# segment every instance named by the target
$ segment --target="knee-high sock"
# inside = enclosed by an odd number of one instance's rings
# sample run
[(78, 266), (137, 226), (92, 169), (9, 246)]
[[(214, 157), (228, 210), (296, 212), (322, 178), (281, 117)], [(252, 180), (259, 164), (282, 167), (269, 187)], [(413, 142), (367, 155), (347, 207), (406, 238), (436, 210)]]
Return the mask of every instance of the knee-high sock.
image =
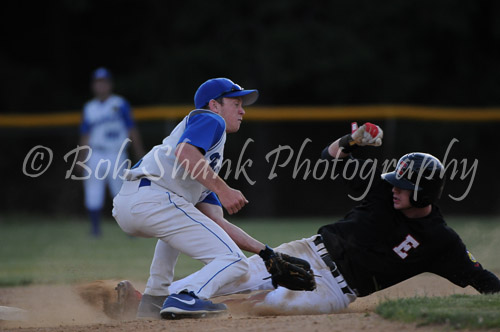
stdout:
[(89, 210), (88, 212), (91, 223), (91, 235), (96, 236), (100, 236), (101, 234), (100, 223), (101, 215), (101, 211), (99, 210)]

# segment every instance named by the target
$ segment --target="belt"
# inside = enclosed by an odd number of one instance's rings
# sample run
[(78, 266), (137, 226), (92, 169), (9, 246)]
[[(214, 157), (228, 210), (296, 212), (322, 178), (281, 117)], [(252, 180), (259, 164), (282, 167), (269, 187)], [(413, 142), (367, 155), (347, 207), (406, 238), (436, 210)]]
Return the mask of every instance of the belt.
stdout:
[(324, 263), (329, 267), (333, 277), (339, 285), (341, 289), (344, 294), (348, 294), (355, 295), (355, 293), (349, 286), (340, 272), (336, 264), (332, 259), (329, 254), (324, 245), (324, 243), (321, 235), (318, 235), (313, 241), (317, 249), (317, 252), (320, 256)]
[(139, 188), (142, 187), (147, 186), (151, 186), (151, 180), (150, 180), (147, 178), (141, 178), (139, 184)]
[(148, 178), (144, 177), (131, 181), (138, 181), (139, 183), (137, 188), (145, 187), (149, 187), (153, 190), (157, 190), (165, 192), (169, 191), (169, 189), (162, 186), (156, 183)]

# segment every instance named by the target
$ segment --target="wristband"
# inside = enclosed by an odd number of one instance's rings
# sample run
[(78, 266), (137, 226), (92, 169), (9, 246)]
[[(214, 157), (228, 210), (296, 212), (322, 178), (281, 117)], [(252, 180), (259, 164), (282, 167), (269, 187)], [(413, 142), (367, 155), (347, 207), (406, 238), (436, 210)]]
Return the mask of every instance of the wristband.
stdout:
[(259, 256), (265, 261), (266, 261), (274, 255), (276, 255), (275, 254), (274, 250), (267, 245), (266, 244), (265, 249), (264, 249), (259, 252)]
[(342, 149), (342, 152), (346, 153), (350, 153), (359, 147), (352, 138), (351, 134), (348, 134), (340, 138), (339, 143), (339, 147), (343, 148)]

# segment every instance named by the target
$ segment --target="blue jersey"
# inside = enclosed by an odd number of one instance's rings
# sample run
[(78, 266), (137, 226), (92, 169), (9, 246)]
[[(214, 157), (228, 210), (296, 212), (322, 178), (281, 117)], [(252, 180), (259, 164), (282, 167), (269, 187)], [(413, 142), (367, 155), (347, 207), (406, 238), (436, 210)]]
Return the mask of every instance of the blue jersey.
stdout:
[(129, 104), (122, 96), (112, 95), (103, 101), (97, 99), (93, 99), (85, 104), (83, 112), (83, 116), (80, 131), (82, 135), (89, 135), (89, 146), (93, 149), (109, 152), (118, 152), (128, 137), (128, 132), (134, 125), (131, 113), (131, 109)]
[[(126, 180), (134, 180), (143, 177), (147, 177), (157, 184), (183, 197), (193, 204), (208, 200), (216, 200), (215, 195), (187, 173), (177, 159), (174, 153), (178, 144), (185, 142), (197, 147), (204, 156), (214, 172), (218, 173), (221, 167), (223, 158), (223, 151), (226, 138), (224, 119), (217, 114), (208, 110), (194, 110), (177, 125), (168, 137), (164, 139), (161, 145), (156, 146), (135, 166), (126, 173)], [(219, 203), (210, 201), (209, 203), (217, 204)]]

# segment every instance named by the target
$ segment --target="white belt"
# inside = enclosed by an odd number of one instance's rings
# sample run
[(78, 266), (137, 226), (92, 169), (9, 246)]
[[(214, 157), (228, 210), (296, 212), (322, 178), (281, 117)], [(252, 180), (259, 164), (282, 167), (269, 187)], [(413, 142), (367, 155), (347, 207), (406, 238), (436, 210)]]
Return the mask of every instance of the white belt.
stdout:
[(344, 294), (348, 294), (355, 295), (355, 293), (349, 286), (342, 275), (337, 267), (336, 263), (333, 261), (324, 245), (321, 235), (318, 235), (313, 241), (316, 247), (318, 253), (325, 264), (329, 267), (333, 277), (339, 285), (341, 289)]

